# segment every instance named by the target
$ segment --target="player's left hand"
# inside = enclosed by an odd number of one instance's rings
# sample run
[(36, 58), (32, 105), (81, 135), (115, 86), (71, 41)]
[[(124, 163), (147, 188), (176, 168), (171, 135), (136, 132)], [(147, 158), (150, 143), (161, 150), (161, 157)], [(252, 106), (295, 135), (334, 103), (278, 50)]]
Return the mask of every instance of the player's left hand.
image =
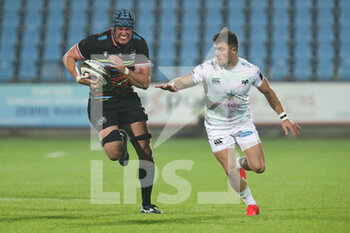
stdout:
[(117, 68), (122, 67), (124, 66), (123, 63), (122, 59), (119, 57), (115, 55), (111, 55), (108, 57), (108, 61), (111, 65), (113, 67), (119, 69)]
[(286, 136), (288, 135), (288, 130), (290, 130), (294, 137), (298, 137), (300, 133), (301, 129), (301, 127), (299, 125), (288, 119), (282, 121), (282, 127), (284, 131)]

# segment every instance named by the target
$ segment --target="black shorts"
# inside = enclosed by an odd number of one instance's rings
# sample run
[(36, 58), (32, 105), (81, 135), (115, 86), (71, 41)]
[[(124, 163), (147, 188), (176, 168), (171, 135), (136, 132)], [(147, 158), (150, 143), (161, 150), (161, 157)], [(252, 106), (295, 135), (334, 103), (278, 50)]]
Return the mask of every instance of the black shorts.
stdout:
[(115, 96), (111, 99), (102, 102), (98, 100), (89, 99), (88, 108), (88, 113), (89, 119), (92, 125), (99, 131), (108, 127), (113, 126), (118, 126), (127, 125), (136, 122), (148, 121), (148, 117), (145, 110), (142, 106), (141, 101), (137, 94), (138, 93), (133, 92), (128, 94)]

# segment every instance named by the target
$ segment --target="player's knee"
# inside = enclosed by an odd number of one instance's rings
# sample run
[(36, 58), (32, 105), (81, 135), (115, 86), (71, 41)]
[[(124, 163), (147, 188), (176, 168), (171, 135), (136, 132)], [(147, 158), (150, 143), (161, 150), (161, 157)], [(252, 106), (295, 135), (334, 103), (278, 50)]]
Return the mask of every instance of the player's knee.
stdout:
[(149, 144), (144, 144), (146, 145), (142, 145), (141, 148), (143, 156), (144, 157), (148, 159), (153, 159), (153, 152)]
[(265, 170), (265, 164), (259, 164), (252, 168), (252, 169), (254, 172), (259, 173), (259, 174), (264, 172)]

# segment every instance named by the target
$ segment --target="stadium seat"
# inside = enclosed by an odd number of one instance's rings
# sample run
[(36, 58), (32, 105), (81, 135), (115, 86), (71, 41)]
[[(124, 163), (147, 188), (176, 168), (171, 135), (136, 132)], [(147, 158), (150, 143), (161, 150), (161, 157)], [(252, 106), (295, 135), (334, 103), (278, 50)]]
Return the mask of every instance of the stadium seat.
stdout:
[(184, 24), (188, 25), (199, 26), (200, 24), (200, 17), (198, 9), (184, 9), (182, 17), (183, 21), (183, 26)]
[(205, 6), (207, 10), (220, 10), (223, 6), (222, 1), (210, 0), (212, 1), (205, 1)]
[(183, 5), (184, 9), (188, 9), (192, 10), (195, 9), (199, 9), (201, 7), (201, 3), (200, 0), (189, 0), (191, 1), (186, 0), (188, 1), (183, 1)]
[(222, 14), (220, 10), (215, 8), (213, 9), (207, 9), (206, 13), (205, 22), (206, 27), (210, 27), (214, 26), (221, 27), (223, 23), (222, 20)]
[(275, 8), (273, 12), (273, 16), (272, 18), (274, 27), (276, 25), (289, 25), (289, 12), (288, 14), (287, 8)]
[(244, 13), (242, 10), (237, 9), (233, 9), (228, 12), (228, 28), (230, 28), (230, 29), (237, 26), (241, 27), (243, 26), (245, 22), (245, 18)]
[(104, 31), (108, 28), (109, 28), (111, 24), (110, 19), (109, 11), (103, 8), (96, 8), (98, 9), (94, 9), (93, 14), (92, 24), (92, 28), (91, 32), (92, 34), (97, 33)]
[(23, 43), (22, 45), (21, 54), (21, 58), (24, 59), (31, 59), (36, 61), (38, 57), (39, 53), (39, 52), (37, 44), (27, 43)]
[(289, 73), (289, 69), (288, 64), (286, 59), (281, 59), (277, 57), (274, 57), (273, 60), (270, 73), (270, 76), (272, 80), (280, 81), (287, 77)]
[(21, 81), (32, 81), (38, 77), (36, 77), (37, 71), (36, 64), (36, 60), (34, 60), (29, 58), (25, 58), (21, 60), (21, 62), (19, 72), (19, 78), (17, 78)]
[(296, 59), (300, 59), (301, 57), (307, 59), (305, 58), (310, 59), (312, 55), (312, 53), (310, 43), (309, 41), (301, 40), (300, 41), (296, 41), (295, 48), (294, 52), (295, 56)]
[(61, 51), (60, 44), (51, 44), (50, 46), (46, 46), (44, 51), (44, 55), (43, 58), (49, 60), (61, 60), (62, 56)]
[(311, 67), (310, 60), (304, 57), (298, 57), (295, 61), (294, 74), (296, 82), (297, 81), (309, 81), (311, 77)]
[(340, 74), (341, 80), (345, 80), (350, 81), (350, 59), (343, 59), (342, 61), (341, 59), (340, 70)]
[(11, 9), (6, 9), (4, 12), (2, 20), (2, 25), (12, 27), (17, 27), (19, 22), (19, 15), (17, 11), (17, 9), (9, 8)]
[(38, 44), (40, 40), (40, 28), (37, 26), (33, 27), (35, 26), (26, 25), (26, 26), (23, 32), (23, 42), (28, 43), (34, 44)]
[(295, 40), (302, 41), (311, 41), (312, 39), (312, 28), (310, 24), (297, 24), (295, 30)]
[(104, 11), (111, 8), (111, 1), (109, 0), (96, 0), (94, 1), (93, 2), (93, 9), (96, 10), (104, 10)]
[(51, 9), (48, 13), (47, 18), (48, 16), (47, 21), (46, 23), (48, 27), (62, 27), (64, 23), (64, 12), (61, 10)]
[(13, 61), (16, 57), (16, 55), (15, 44), (13, 40), (5, 40), (7, 41), (2, 41), (0, 47), (0, 60)]
[(251, 16), (251, 25), (261, 26), (265, 26), (267, 23), (267, 14), (265, 9), (253, 8)]
[[(295, 22), (297, 25), (304, 24), (310, 25), (311, 23), (311, 13), (310, 8), (298, 8), (295, 14)], [(306, 2), (308, 1), (303, 1)]]
[(205, 55), (208, 51), (208, 48), (211, 48), (213, 46), (213, 42), (212, 39), (214, 35), (222, 30), (222, 28), (218, 25), (211, 25), (207, 27), (206, 26), (205, 33), (204, 42), (205, 50), (203, 51)]
[(137, 18), (139, 14), (139, 13), (143, 11), (150, 12), (156, 7), (156, 1), (154, 0), (150, 0), (146, 1), (138, 1), (138, 9), (139, 9), (137, 17), (136, 15), (136, 20)]
[(184, 24), (181, 30), (181, 34), (182, 42), (183, 44), (187, 42), (198, 42), (199, 40), (199, 30), (198, 26), (188, 25)]
[(259, 66), (260, 68), (264, 61), (265, 61), (267, 52), (266, 51), (265, 41), (259, 40), (261, 41), (257, 40), (251, 42), (250, 51), (249, 57), (250, 57), (251, 62)]
[(133, 8), (135, 8), (133, 4), (133, 1), (117, 0), (113, 0), (115, 1), (115, 5), (116, 9), (125, 8), (125, 9), (129, 9), (133, 10)]
[(165, 27), (169, 26), (172, 27), (177, 25), (177, 12), (175, 8), (166, 8), (161, 11), (161, 15), (159, 24), (161, 27)]
[(71, 7), (72, 9), (81, 10), (85, 10), (87, 8), (89, 1), (90, 0), (71, 0)]
[(63, 32), (61, 27), (47, 27), (46, 30), (45, 42), (46, 46), (53, 43), (56, 44), (61, 43), (63, 39)]
[(42, 15), (40, 10), (30, 10), (26, 12), (25, 22), (26, 26), (37, 26), (35, 27), (41, 26), (42, 22)]
[(312, 1), (310, 0), (296, 0), (296, 6), (298, 10), (304, 8), (308, 8), (308, 9), (312, 7)]
[(334, 36), (333, 25), (323, 24), (322, 24), (318, 26), (317, 37), (320, 40), (332, 41), (334, 40)]
[(87, 16), (85, 12), (78, 9), (72, 9), (70, 16), (69, 24), (70, 26), (73, 25), (83, 27), (85, 27), (85, 25), (87, 21)]
[(154, 14), (150, 11), (146, 11), (146, 10), (144, 11), (139, 11), (137, 16), (136, 19), (136, 25), (138, 29), (138, 30), (143, 27), (153, 27), (154, 23)]
[(49, 0), (48, 8), (51, 10), (63, 10), (66, 6), (66, 1), (65, 1)]
[(166, 11), (170, 9), (172, 10), (176, 10), (176, 9), (178, 6), (178, 1), (167, 1), (161, 0), (160, 3), (160, 7), (161, 9)]
[(349, 9), (350, 11), (350, 2), (347, 0), (339, 0), (339, 4), (341, 9), (344, 9), (344, 12), (348, 11)]
[(9, 61), (4, 59), (0, 59), (0, 71), (1, 69), (0, 78), (0, 82), (7, 82), (11, 81), (12, 78), (14, 74), (14, 65), (13, 67), (12, 61)]
[(239, 11), (240, 11), (245, 7), (246, 3), (246, 1), (244, 0), (236, 0), (232, 1), (228, 1), (228, 9), (232, 10), (236, 10), (235, 9)]
[(251, 0), (250, 5), (252, 9), (257, 10), (255, 9), (262, 10), (268, 7), (268, 0)]
[(176, 41), (177, 37), (176, 27), (174, 26), (164, 26), (160, 28), (160, 33), (159, 40), (162, 41), (167, 41), (172, 42), (172, 43)]
[(320, 8), (318, 9), (317, 18), (318, 24), (319, 26), (328, 25), (333, 25), (334, 23), (334, 16), (332, 10), (332, 8)]
[(174, 64), (174, 59), (176, 55), (175, 48), (175, 44), (165, 40), (166, 41), (160, 41), (158, 53), (158, 59), (157, 59), (159, 67), (160, 66), (173, 66)]
[(273, 28), (273, 32), (272, 37), (273, 41), (288, 41), (290, 39), (290, 35), (288, 25), (284, 24), (275, 24)]
[(288, 46), (287, 41), (276, 41), (273, 43), (272, 52), (272, 57), (275, 59), (281, 59), (286, 60), (289, 56), (289, 50)]
[(340, 59), (343, 60), (350, 60), (350, 52), (349, 54), (350, 49), (350, 45), (349, 40), (347, 41), (343, 41), (341, 42), (340, 53)]
[(266, 26), (261, 26), (263, 25), (257, 26), (259, 25), (252, 25), (251, 29), (250, 30), (250, 39), (252, 42), (257, 41), (267, 41), (267, 31)]
[(316, 72), (317, 78), (318, 80), (327, 81), (331, 80), (333, 76), (333, 65), (332, 58), (331, 56), (325, 57), (318, 56), (318, 62)]
[(73, 25), (71, 24), (69, 27), (68, 42), (68, 46), (69, 48), (77, 43), (85, 37), (85, 31), (84, 27)]
[(330, 8), (334, 7), (334, 1), (324, 0), (318, 0), (317, 3), (318, 8), (325, 8), (332, 9)]
[(27, 1), (27, 6), (26, 4), (27, 11), (37, 10), (41, 10), (44, 6), (44, 0), (33, 0), (35, 1), (31, 0), (33, 1)]
[(12, 10), (16, 11), (17, 10), (18, 10), (21, 5), (21, 1), (8, 0), (4, 0), (4, 7), (5, 11)]
[(4, 43), (8, 43), (10, 42), (14, 43), (17, 39), (17, 29), (18, 28), (7, 25), (3, 25), (2, 30), (2, 34), (1, 32), (0, 42)]
[(198, 54), (198, 44), (194, 42), (188, 42), (182, 44), (180, 54), (180, 66), (195, 66), (197, 62)]

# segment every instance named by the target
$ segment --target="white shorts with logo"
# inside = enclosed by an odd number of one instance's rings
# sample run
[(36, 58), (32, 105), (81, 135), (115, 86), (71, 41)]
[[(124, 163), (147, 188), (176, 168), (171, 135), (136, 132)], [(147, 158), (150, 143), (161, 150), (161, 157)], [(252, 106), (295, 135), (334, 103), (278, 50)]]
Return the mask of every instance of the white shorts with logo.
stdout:
[(241, 151), (243, 151), (257, 144), (261, 143), (258, 133), (252, 120), (238, 125), (232, 128), (228, 129), (220, 129), (206, 128), (207, 133), (209, 142), (212, 149), (213, 153), (226, 149), (231, 148), (235, 148), (236, 143), (240, 147)]

